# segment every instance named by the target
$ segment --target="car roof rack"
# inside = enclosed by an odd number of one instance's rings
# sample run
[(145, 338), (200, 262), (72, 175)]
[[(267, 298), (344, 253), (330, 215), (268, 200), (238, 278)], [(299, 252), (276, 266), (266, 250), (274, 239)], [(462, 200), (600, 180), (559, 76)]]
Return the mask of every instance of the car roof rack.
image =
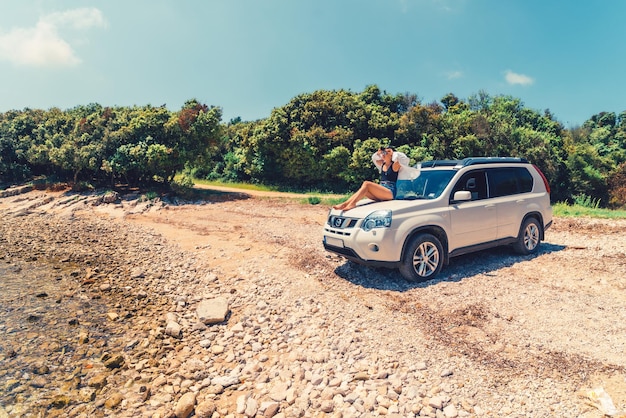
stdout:
[(502, 163), (529, 163), (527, 159), (522, 158), (512, 157), (469, 157), (471, 158), (466, 158), (461, 161), (461, 166), (466, 166), (483, 164)]
[(426, 161), (419, 163), (420, 168), (451, 167), (460, 168), (473, 165), (503, 163), (529, 163), (529, 161), (524, 158), (510, 157), (471, 157), (460, 160), (436, 160)]
[(425, 161), (418, 164), (423, 168), (428, 168), (437, 167), (448, 166), (453, 167), (458, 165), (462, 163), (462, 161), (460, 160), (433, 160), (429, 161)]

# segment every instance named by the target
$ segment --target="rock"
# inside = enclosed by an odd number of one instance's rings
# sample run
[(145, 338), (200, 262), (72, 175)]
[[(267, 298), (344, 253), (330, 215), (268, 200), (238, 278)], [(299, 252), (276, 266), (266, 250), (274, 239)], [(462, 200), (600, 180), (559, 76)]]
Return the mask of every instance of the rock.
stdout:
[(68, 396), (62, 395), (56, 395), (52, 400), (50, 404), (50, 408), (60, 409), (64, 408), (68, 405), (70, 404), (70, 400)]
[(216, 407), (213, 401), (209, 400), (204, 400), (206, 401), (201, 402), (196, 406), (195, 411), (195, 417), (200, 418), (211, 418), (216, 410)]
[(211, 385), (214, 386), (220, 386), (224, 388), (236, 385), (240, 383), (240, 381), (239, 377), (235, 376), (223, 376), (221, 377), (217, 377), (212, 379), (211, 381)]
[(117, 192), (113, 191), (107, 191), (102, 197), (102, 203), (108, 204), (110, 203), (114, 203), (119, 199), (119, 195)]
[(321, 406), (320, 408), (322, 412), (326, 413), (330, 413), (333, 412), (334, 408), (334, 404), (332, 400), (324, 400), (323, 402), (322, 400)]
[(182, 331), (181, 324), (180, 326), (177, 322), (171, 321), (167, 323), (165, 330), (165, 334), (179, 339), (182, 338)]
[(49, 367), (47, 365), (43, 364), (39, 363), (41, 364), (37, 364), (32, 367), (32, 371), (34, 374), (41, 375), (48, 374), (50, 371)]
[(211, 352), (216, 355), (222, 354), (225, 350), (225, 347), (220, 345), (212, 345), (210, 348)]
[(269, 391), (269, 396), (273, 401), (280, 402), (285, 400), (287, 395), (287, 390), (289, 389), (289, 385), (285, 382), (281, 382), (277, 384)]
[(441, 410), (443, 408), (444, 400), (442, 397), (438, 396), (433, 396), (435, 397), (430, 398), (428, 402), (428, 405), (435, 409)]
[(244, 328), (242, 323), (240, 322), (236, 324), (231, 328), (232, 333), (233, 332), (236, 333), (240, 333), (244, 331)]
[(358, 394), (354, 392), (350, 392), (352, 393), (348, 393), (343, 399), (343, 401), (348, 403), (351, 404), (355, 403), (356, 401), (360, 399)]
[(181, 397), (178, 401), (175, 408), (174, 413), (177, 418), (188, 418), (194, 409), (196, 401), (196, 395), (192, 392), (188, 392), (181, 396)]
[(92, 377), (88, 382), (88, 386), (98, 389), (99, 389), (105, 386), (107, 382), (108, 376), (109, 375), (105, 373), (101, 373)]
[(118, 392), (115, 392), (105, 401), (104, 406), (109, 409), (114, 409), (118, 407), (120, 405), (124, 398), (122, 394)]
[(131, 271), (130, 276), (130, 278), (133, 279), (143, 278), (145, 277), (145, 273), (143, 269), (141, 268), (135, 268)]
[(216, 297), (218, 298), (204, 300), (199, 303), (196, 312), (198, 319), (202, 322), (207, 325), (220, 323), (224, 321), (229, 311), (228, 301), (222, 297)]
[(364, 381), (369, 380), (369, 376), (368, 373), (364, 372), (359, 372), (355, 374), (354, 380), (360, 381)]
[(152, 385), (155, 387), (159, 387), (164, 385), (167, 383), (167, 379), (166, 377), (161, 375), (162, 376), (158, 376), (153, 380)]
[(80, 332), (78, 336), (78, 340), (79, 344), (87, 344), (85, 343), (89, 342), (89, 337), (88, 333), (83, 331), (84, 332)]
[(39, 321), (42, 317), (43, 316), (36, 313), (32, 313), (28, 315), (29, 316), (25, 319), (29, 322), (35, 322)]
[(191, 329), (193, 332), (204, 331), (208, 329), (207, 325), (204, 324), (204, 323), (197, 321), (196, 321), (192, 324)]
[(458, 416), (458, 412), (456, 408), (453, 404), (448, 404), (443, 410), (444, 414), (446, 418), (457, 418)]
[(214, 385), (210, 385), (206, 387), (206, 393), (213, 395), (217, 395), (223, 393), (224, 391), (224, 387), (218, 384)]
[(247, 399), (244, 414), (248, 417), (252, 417), (256, 416), (258, 409), (258, 402), (253, 398), (251, 397)]
[(245, 394), (237, 397), (236, 402), (236, 410), (237, 414), (244, 414), (246, 409), (246, 403), (249, 396), (250, 395)]
[(83, 403), (92, 402), (95, 400), (96, 396), (96, 392), (97, 391), (92, 388), (82, 388), (79, 390), (78, 399)]
[(47, 380), (42, 376), (35, 376), (35, 377), (31, 379), (29, 383), (31, 387), (38, 388), (43, 388), (47, 384)]
[(118, 354), (111, 355), (109, 354), (105, 354), (102, 359), (104, 366), (109, 369), (114, 369), (122, 367), (124, 364), (124, 357), (123, 355), (118, 353)]
[(267, 405), (265, 405), (265, 409), (263, 413), (263, 417), (266, 418), (271, 418), (275, 416), (278, 412), (280, 408), (280, 404), (276, 402), (272, 402)]
[(218, 276), (214, 273), (211, 272), (206, 275), (203, 280), (204, 282), (209, 283), (218, 281)]

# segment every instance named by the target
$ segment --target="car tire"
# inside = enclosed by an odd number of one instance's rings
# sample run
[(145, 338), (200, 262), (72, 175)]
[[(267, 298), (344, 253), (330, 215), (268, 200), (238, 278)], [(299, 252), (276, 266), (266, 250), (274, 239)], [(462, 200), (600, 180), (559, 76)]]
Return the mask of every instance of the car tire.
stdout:
[(519, 254), (526, 255), (536, 253), (538, 250), (541, 238), (541, 227), (537, 219), (532, 217), (527, 219), (522, 225), (516, 241), (513, 246), (514, 250)]
[(406, 248), (402, 262), (399, 268), (400, 272), (404, 278), (410, 281), (419, 282), (429, 280), (433, 278), (441, 271), (444, 261), (443, 247), (439, 239), (433, 235), (429, 234), (420, 234), (413, 237), (409, 242)]

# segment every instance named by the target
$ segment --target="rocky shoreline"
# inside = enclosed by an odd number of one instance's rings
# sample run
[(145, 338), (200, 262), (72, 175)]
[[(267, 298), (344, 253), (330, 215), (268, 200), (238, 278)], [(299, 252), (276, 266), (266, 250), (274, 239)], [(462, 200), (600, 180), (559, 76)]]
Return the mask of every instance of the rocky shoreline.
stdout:
[[(0, 224), (0, 262), (15, 273), (35, 269), (43, 262), (52, 275), (43, 279), (53, 282), (56, 289), (43, 293), (34, 289), (23, 298), (47, 305), (38, 307), (35, 317), (19, 311), (18, 323), (0, 326), (0, 382), (0, 417), (245, 417), (348, 417), (373, 416), (450, 418), (484, 416), (539, 417), (556, 416), (601, 416), (597, 409), (573, 395), (580, 385), (560, 378), (558, 370), (540, 376), (508, 375), (474, 363), (468, 356), (441, 351), (438, 340), (414, 328), (415, 314), (408, 305), (396, 312), (395, 326), (384, 326), (390, 312), (375, 297), (365, 302), (322, 278), (329, 273), (321, 271), (309, 290), (289, 280), (291, 274), (312, 275), (315, 265), (299, 271), (284, 266), (283, 277), (253, 261), (242, 262), (237, 272), (226, 274), (197, 252), (187, 252), (149, 228), (106, 216), (75, 211), (56, 213), (45, 210), (18, 211), (5, 207)], [(10, 336), (21, 328), (38, 346), (34, 358), (27, 345), (11, 342)], [(48, 322), (65, 330), (58, 342), (44, 342)], [(37, 195), (31, 205), (47, 200), (45, 196)]]
[[(20, 273), (26, 264), (45, 262), (56, 275), (39, 279), (60, 282), (55, 296), (52, 291), (44, 297), (54, 297), (56, 307), (39, 309), (39, 318), (27, 317), (22, 326), (38, 334), (49, 332), (42, 319), (66, 326), (65, 335), (42, 350), (31, 350), (18, 342), (1, 345), (0, 358), (5, 366), (0, 374), (4, 379), (1, 416), (120, 416), (183, 417), (240, 416), (310, 416), (314, 411), (342, 416), (335, 406), (342, 403), (356, 415), (367, 412), (412, 414), (422, 411), (445, 411), (448, 417), (458, 415), (448, 396), (435, 389), (426, 406), (416, 387), (403, 393), (403, 379), (416, 379), (427, 367), (424, 362), (398, 373), (398, 364), (392, 355), (372, 363), (360, 349), (350, 353), (353, 338), (338, 339), (329, 346), (326, 337), (328, 324), (323, 320), (313, 328), (307, 322), (320, 310), (312, 299), (294, 301), (297, 313), (284, 311), (271, 303), (271, 293), (281, 290), (266, 288), (268, 278), (258, 278), (242, 292), (208, 271), (190, 254), (181, 252), (148, 230), (95, 217), (62, 217), (41, 212), (25, 214), (21, 211), (18, 216), (4, 217), (0, 225), (2, 261)], [(239, 312), (238, 318), (211, 319), (199, 313), (202, 303), (212, 305), (217, 298), (230, 309)], [(349, 354), (351, 367), (338, 364), (337, 355), (341, 358)], [(240, 315), (244, 306), (254, 314)], [(411, 406), (400, 410), (400, 401)], [(3, 330), (9, 334), (14, 331), (5, 325)], [(26, 297), (42, 297), (39, 292)], [(230, 278), (240, 283), (243, 278)]]
[[(48, 351), (33, 350), (39, 356), (33, 358), (30, 345), (17, 341), (19, 345), (6, 347), (3, 340), (0, 352), (6, 384), (2, 391), (2, 403), (9, 416), (39, 416), (43, 411), (48, 416), (96, 416), (102, 407), (116, 408), (123, 400), (127, 403), (146, 398), (146, 390), (142, 389), (142, 377), (135, 381), (139, 389), (133, 399), (127, 374), (141, 360), (148, 362), (157, 361), (171, 345), (161, 325), (165, 314), (174, 305), (168, 292), (167, 277), (171, 275), (185, 276), (179, 262), (174, 262), (175, 254), (166, 250), (163, 241), (147, 232), (128, 228), (121, 230), (105, 220), (68, 218), (39, 213), (15, 217), (3, 217), (0, 234), (1, 257), (8, 267), (23, 273), (29, 264), (47, 266), (48, 274), (36, 279), (40, 281), (56, 282), (56, 289), (45, 294), (45, 299), (55, 299), (52, 306), (38, 308), (38, 317), (29, 316), (17, 326), (35, 333), (47, 334), (50, 323), (66, 325), (54, 342), (49, 344)], [(39, 291), (24, 297), (31, 299), (44, 296)], [(22, 370), (13, 368), (13, 363), (28, 365)], [(5, 325), (5, 332), (10, 336), (12, 326)], [(32, 376), (41, 376), (38, 383), (33, 383)], [(28, 387), (38, 393), (29, 396)]]

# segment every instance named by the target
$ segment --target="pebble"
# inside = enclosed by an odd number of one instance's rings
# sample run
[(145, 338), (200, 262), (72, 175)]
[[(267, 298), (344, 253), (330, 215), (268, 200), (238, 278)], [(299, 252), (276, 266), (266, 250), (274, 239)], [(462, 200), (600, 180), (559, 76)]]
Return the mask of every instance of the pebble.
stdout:
[(175, 338), (182, 338), (182, 329), (181, 325), (176, 322), (172, 321), (171, 321), (167, 323), (165, 330), (165, 334), (166, 334)]
[(213, 298), (214, 299), (203, 300), (199, 303), (196, 309), (196, 313), (199, 321), (207, 325), (220, 323), (224, 321), (229, 310), (227, 299), (223, 297)]
[(104, 406), (109, 409), (114, 409), (118, 407), (122, 402), (124, 398), (124, 397), (121, 393), (117, 392), (115, 393), (114, 393), (105, 401)]
[(213, 401), (209, 400), (206, 400), (199, 403), (196, 407), (194, 412), (197, 418), (211, 418), (216, 410), (216, 407)]
[(458, 416), (458, 412), (456, 408), (453, 404), (448, 404), (443, 410), (444, 414), (446, 418), (457, 418)]
[(182, 395), (176, 404), (174, 411), (176, 418), (187, 418), (190, 416), (194, 409), (196, 401), (196, 396), (193, 392), (188, 392)]

